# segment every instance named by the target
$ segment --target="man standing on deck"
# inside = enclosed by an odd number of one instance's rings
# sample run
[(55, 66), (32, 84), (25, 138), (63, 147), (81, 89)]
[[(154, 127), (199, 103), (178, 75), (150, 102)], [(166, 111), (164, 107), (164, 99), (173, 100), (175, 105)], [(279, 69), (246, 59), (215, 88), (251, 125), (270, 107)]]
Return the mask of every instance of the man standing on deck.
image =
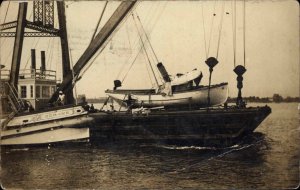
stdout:
[(59, 106), (63, 106), (65, 103), (65, 96), (63, 92), (61, 91), (59, 91), (59, 95), (57, 101), (57, 102)]

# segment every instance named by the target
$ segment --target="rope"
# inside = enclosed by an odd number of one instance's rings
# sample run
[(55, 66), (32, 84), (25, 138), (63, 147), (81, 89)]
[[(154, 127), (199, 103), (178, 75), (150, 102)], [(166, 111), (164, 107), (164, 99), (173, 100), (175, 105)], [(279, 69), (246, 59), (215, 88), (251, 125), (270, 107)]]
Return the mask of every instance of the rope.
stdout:
[(144, 28), (138, 15), (137, 14), (136, 12), (136, 16), (138, 20), (145, 35), (147, 40), (154, 55), (157, 62), (158, 62), (158, 59), (156, 54), (151, 43), (147, 34)]
[[(168, 2), (166, 1), (163, 5), (161, 9), (162, 10), (157, 9), (152, 5), (149, 12), (145, 18), (151, 18), (149, 19), (144, 19), (148, 21), (146, 21), (146, 25), (151, 25), (148, 23), (151, 23), (154, 19), (154, 24), (151, 24), (153, 25), (149, 27), (149, 34), (151, 34), (154, 28), (157, 23), (158, 19), (162, 16), (161, 15), (165, 9)], [(134, 61), (135, 61), (137, 57), (142, 51), (143, 47), (141, 46), (140, 45), (138, 53), (134, 59)], [(156, 16), (156, 18), (148, 16), (150, 15), (149, 13), (154, 13), (152, 12), (158, 13)], [(138, 44), (139, 40), (137, 39), (134, 43), (134, 49)], [(118, 79), (120, 75), (123, 70), (124, 69), (121, 69), (117, 76)], [(161, 76), (159, 74), (159, 78), (162, 83), (163, 81), (163, 80)], [(128, 60), (127, 59), (126, 64), (130, 59), (129, 57)], [(125, 63), (122, 67), (123, 68), (125, 67)], [(152, 11), (152, 7), (155, 10), (153, 11)], [(123, 80), (126, 78), (125, 76)]]
[[(74, 74), (73, 65), (73, 61), (71, 51), (71, 49), (69, 49), (70, 56), (70, 60), (72, 75), (74, 81)], [(77, 93), (76, 84), (76, 80), (73, 85), (74, 87), (75, 102), (77, 106)]]
[(246, 25), (245, 21), (246, 23), (246, 17), (245, 19), (246, 15), (246, 9), (245, 2), (246, 4), (245, 0), (244, 0), (243, 5), (243, 11), (244, 9), (243, 14), (244, 12), (243, 19), (243, 34), (244, 32), (243, 37), (243, 41), (244, 49), (243, 47), (244, 51), (244, 67), (246, 67), (246, 38), (245, 40), (246, 36)]
[(222, 10), (221, 15), (221, 19), (219, 27), (219, 34), (218, 38), (219, 36), (218, 40), (217, 53), (216, 58), (218, 58), (220, 44), (221, 36), (221, 34), (223, 23), (224, 10), (225, 6), (225, 1), (223, 1)]
[[(151, 24), (148, 24), (153, 21), (154, 20), (155, 20), (153, 25), (149, 27), (149, 33), (150, 35), (155, 26), (157, 22), (164, 10), (166, 6), (167, 2), (165, 2), (161, 9), (162, 10), (160, 10), (154, 6), (156, 4), (152, 4), (150, 8), (150, 9), (145, 17), (146, 23), (147, 26)], [(131, 66), (135, 61), (139, 55), (142, 51), (143, 47), (138, 43), (139, 41), (139, 37), (135, 40), (134, 41), (132, 49), (136, 49), (137, 46), (139, 46), (139, 49), (137, 53), (134, 58), (133, 62), (130, 64), (129, 68), (130, 70), (132, 66)], [(123, 70), (124, 72), (124, 68), (131, 59), (131, 57), (129, 57), (125, 62), (119, 72), (117, 76), (118, 79), (121, 74)], [(157, 14), (155, 19), (154, 15), (153, 17), (151, 17), (149, 16), (151, 12), (153, 15), (153, 13)], [(124, 81), (129, 71), (128, 70), (123, 78), (122, 82)], [(164, 80), (159, 75), (159, 79), (162, 81)], [(159, 2), (158, 6), (160, 4)], [(128, 23), (130, 21), (129, 19)]]
[(151, 62), (148, 55), (147, 51), (146, 51), (144, 43), (141, 35), (137, 25), (133, 14), (132, 15), (133, 19), (137, 30), (140, 38), (141, 44), (142, 42), (142, 46), (144, 50), (144, 51), (147, 56), (150, 67), (156, 82), (157, 86), (158, 88), (159, 86), (159, 85), (153, 69), (151, 63)]
[[(153, 88), (153, 83), (150, 73), (147, 63), (145, 62), (146, 67), (149, 79), (150, 79), (151, 85)], [(146, 57), (144, 53), (144, 58), (146, 61)]]
[[(25, 69), (26, 69), (29, 61), (31, 57), (30, 55), (29, 55), (25, 65)], [(36, 43), (37, 44), (35, 44), (33, 49), (35, 49), (41, 37), (38, 37), (38, 39)]]
[(99, 19), (97, 25), (95, 29), (92, 37), (90, 43), (92, 42), (96, 34), (97, 30), (98, 29), (101, 22), (103, 16), (108, 3), (108, 1), (106, 1), (104, 7), (102, 11)]
[(203, 34), (204, 34), (203, 36), (204, 38), (205, 48), (206, 60), (208, 58), (208, 54), (207, 45), (206, 36), (205, 23), (204, 25), (205, 20), (204, 15), (203, 4), (204, 2), (201, 3), (202, 12), (202, 16), (203, 20), (202, 24), (203, 30), (204, 31)]
[(132, 47), (129, 34), (128, 27), (128, 23), (126, 23), (125, 27), (128, 40), (130, 48), (131, 51), (132, 49)]
[(234, 67), (236, 67), (236, 0), (234, 0), (234, 6), (232, 1), (231, 3), (233, 15), (232, 13), (232, 24), (233, 40), (233, 50), (234, 58), (233, 56)]
[(54, 52), (55, 51), (53, 51), (55, 43), (55, 40), (52, 40), (50, 51), (51, 51), (49, 55), (50, 55), (48, 59), (49, 61), (48, 60), (49, 66), (49, 68), (51, 71), (52, 63), (53, 58), (52, 60)]
[[(49, 52), (49, 47), (51, 46), (53, 39), (54, 38), (49, 38), (48, 45), (46, 51), (47, 54), (45, 55), (47, 55), (46, 58), (47, 56), (46, 63), (49, 61), (50, 54), (51, 52), (51, 48)], [(46, 65), (47, 65), (48, 64), (46, 64)]]
[(133, 65), (137, 59), (137, 58), (139, 54), (143, 48), (141, 46), (139, 53), (138, 53), (133, 61), (130, 66), (123, 78), (122, 80), (122, 84), (123, 82), (127, 76)]
[[(87, 65), (85, 70), (83, 70), (83, 72), (76, 73), (77, 76), (78, 74), (78, 78), (79, 77), (83, 75), (90, 67), (94, 61), (95, 61), (105, 48), (109, 42), (111, 40), (108, 39), (110, 39), (114, 38), (113, 37), (118, 31), (123, 24), (128, 18), (127, 16), (126, 18), (124, 18), (117, 28), (115, 30), (110, 36), (101, 49), (91, 62)], [(138, 6), (136, 5), (137, 6), (133, 7), (132, 11)], [(138, 1), (137, 4), (139, 3)], [(80, 76), (79, 75), (80, 73)]]
[[(5, 15), (3, 23), (5, 23), (7, 15), (9, 8), (10, 4), (10, 0), (8, 3), (8, 4)], [(0, 48), (2, 44), (3, 45), (4, 45), (6, 38), (5, 38), (1, 44), (0, 42)], [(1, 39), (1, 38), (0, 37), (0, 39)]]
[[(213, 15), (212, 20), (210, 31), (210, 34), (208, 48), (208, 55), (209, 55), (211, 40), (213, 30), (214, 20), (214, 16), (216, 15)], [(214, 7), (213, 12), (215, 12), (216, 2), (218, 1), (214, 1)]]

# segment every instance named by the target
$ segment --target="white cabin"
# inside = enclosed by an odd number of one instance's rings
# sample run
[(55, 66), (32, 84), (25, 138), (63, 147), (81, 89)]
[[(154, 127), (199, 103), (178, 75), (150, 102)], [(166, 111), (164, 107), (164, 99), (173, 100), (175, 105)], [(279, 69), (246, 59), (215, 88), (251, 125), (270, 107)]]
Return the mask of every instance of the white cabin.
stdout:
[(56, 75), (56, 71), (51, 70), (31, 69), (25, 69), (20, 71), (18, 83), (18, 97), (21, 99), (29, 101), (35, 110), (39, 110), (39, 109), (47, 106), (49, 100), (52, 95), (56, 90), (57, 86)]

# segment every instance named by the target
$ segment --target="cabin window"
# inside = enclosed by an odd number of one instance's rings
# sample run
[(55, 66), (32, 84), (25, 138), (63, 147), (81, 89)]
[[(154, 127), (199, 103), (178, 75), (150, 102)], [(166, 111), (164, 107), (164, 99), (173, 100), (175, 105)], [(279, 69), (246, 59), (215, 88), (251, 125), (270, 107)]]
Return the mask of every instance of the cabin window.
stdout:
[(31, 85), (30, 88), (30, 97), (33, 98), (33, 85)]
[(21, 91), (21, 98), (26, 98), (27, 94), (27, 90), (26, 86), (22, 86), (20, 87)]
[(41, 97), (40, 94), (40, 86), (36, 86), (36, 98), (40, 98)]
[(48, 86), (42, 86), (42, 97), (45, 98), (49, 98), (50, 96), (50, 87)]

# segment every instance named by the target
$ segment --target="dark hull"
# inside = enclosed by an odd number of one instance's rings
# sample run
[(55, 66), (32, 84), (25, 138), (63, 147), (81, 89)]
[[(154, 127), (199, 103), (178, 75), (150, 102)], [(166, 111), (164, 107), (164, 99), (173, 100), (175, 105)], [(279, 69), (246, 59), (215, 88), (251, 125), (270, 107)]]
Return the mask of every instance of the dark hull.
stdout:
[(179, 111), (159, 111), (147, 114), (134, 115), (129, 113), (120, 112), (110, 113), (94, 113), (89, 115), (93, 117), (95, 122), (94, 126), (90, 129), (92, 142), (105, 142), (109, 140), (117, 141), (130, 140), (146, 142), (157, 142), (169, 144), (186, 144), (201, 145), (226, 146), (235, 143), (248, 134), (251, 134), (259, 125), (271, 112), (270, 107), (266, 106), (265, 107), (249, 108), (240, 109), (236, 108), (220, 109), (210, 109)]

